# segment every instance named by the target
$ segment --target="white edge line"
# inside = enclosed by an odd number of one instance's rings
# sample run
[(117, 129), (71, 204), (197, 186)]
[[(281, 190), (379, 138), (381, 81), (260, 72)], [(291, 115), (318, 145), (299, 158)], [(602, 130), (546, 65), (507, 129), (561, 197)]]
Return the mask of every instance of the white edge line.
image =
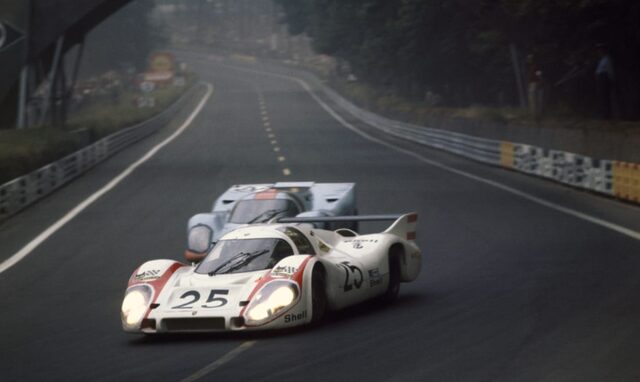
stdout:
[(154, 156), (157, 152), (170, 143), (182, 133), (189, 126), (205, 105), (212, 93), (214, 87), (209, 83), (205, 83), (207, 90), (205, 95), (194, 110), (183, 124), (172, 134), (160, 143), (155, 146), (144, 155), (101, 188), (88, 197), (33, 239), (17, 252), (0, 264), (0, 274), (9, 269), (30, 254), (40, 245), (78, 215), (104, 195), (114, 188), (140, 166)]
[(257, 341), (253, 340), (251, 341), (247, 341), (238, 346), (227, 353), (220, 358), (201, 369), (195, 373), (186, 378), (181, 380), (181, 382), (192, 382), (197, 380), (212, 372), (221, 366), (227, 363), (232, 360), (236, 357), (241, 353), (254, 345)]
[[(537, 204), (600, 226), (619, 233), (636, 240), (640, 240), (640, 232), (622, 226), (605, 220), (555, 203), (542, 198), (537, 197), (524, 191), (516, 189), (499, 182), (495, 181), (454, 168), (437, 161), (427, 158), (419, 154), (391, 143), (382, 140), (372, 136), (364, 132), (345, 120), (335, 111), (321, 99), (314, 92), (306, 81), (296, 77), (248, 69), (232, 67), (222, 64), (220, 65), (234, 70), (250, 72), (257, 74), (282, 78), (296, 82), (309, 93), (312, 98), (330, 115), (343, 126), (366, 139), (410, 156), (423, 162), (446, 171), (483, 183), (513, 194)], [(354, 116), (361, 120), (358, 116)]]
[(374, 137), (360, 130), (345, 120), (315, 94), (306, 82), (300, 79), (295, 79), (320, 105), (324, 109), (335, 119), (347, 128), (369, 140), (403, 153), (431, 165), (456, 174), (494, 187), (521, 197), (530, 201), (546, 207), (578, 218), (609, 229), (632, 238), (636, 240), (640, 240), (640, 232), (625, 227), (561, 205), (552, 202), (535, 196), (526, 192), (516, 189), (499, 182), (495, 181), (454, 168), (437, 161), (427, 158), (419, 154)]

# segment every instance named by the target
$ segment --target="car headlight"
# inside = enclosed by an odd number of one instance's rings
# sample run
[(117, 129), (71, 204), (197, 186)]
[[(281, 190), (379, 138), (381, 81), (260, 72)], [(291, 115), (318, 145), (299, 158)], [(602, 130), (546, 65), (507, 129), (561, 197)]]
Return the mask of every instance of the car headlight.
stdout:
[(147, 285), (139, 285), (129, 288), (127, 291), (124, 298), (121, 309), (121, 318), (124, 329), (133, 330), (138, 328), (148, 309), (151, 301), (152, 291), (151, 287)]
[(266, 322), (283, 313), (297, 301), (299, 294), (297, 283), (285, 280), (278, 280), (267, 283), (254, 297), (249, 305), (245, 314), (245, 322), (249, 325), (258, 325)]
[(188, 233), (188, 249), (196, 253), (204, 253), (209, 251), (212, 247), (213, 231), (208, 225), (198, 224), (190, 229)]

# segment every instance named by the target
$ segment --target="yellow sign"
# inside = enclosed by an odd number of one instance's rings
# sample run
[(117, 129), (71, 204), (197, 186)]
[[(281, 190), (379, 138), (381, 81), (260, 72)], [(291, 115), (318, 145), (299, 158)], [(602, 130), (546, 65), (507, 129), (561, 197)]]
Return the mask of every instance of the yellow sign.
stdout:
[(513, 169), (515, 166), (515, 147), (513, 143), (506, 141), (501, 141), (500, 150), (501, 148), (501, 165), (504, 167)]
[(640, 164), (616, 161), (613, 164), (613, 192), (616, 197), (636, 202), (640, 202)]
[(175, 57), (170, 53), (164, 52), (160, 52), (152, 55), (150, 59), (150, 72), (169, 72), (173, 73), (175, 65)]

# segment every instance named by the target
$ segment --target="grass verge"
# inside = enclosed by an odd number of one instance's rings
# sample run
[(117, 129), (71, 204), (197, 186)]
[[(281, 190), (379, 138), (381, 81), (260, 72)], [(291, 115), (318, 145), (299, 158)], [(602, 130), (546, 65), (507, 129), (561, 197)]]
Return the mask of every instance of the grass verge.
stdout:
[(156, 102), (153, 108), (138, 108), (135, 102), (137, 94), (133, 92), (123, 92), (116, 99), (103, 98), (97, 98), (88, 103), (78, 110), (70, 115), (67, 125), (61, 129), (48, 126), (17, 130), (0, 130), (0, 185), (26, 174), (76, 151), (87, 145), (119, 130), (147, 120), (164, 110), (181, 96), (197, 81), (194, 75), (188, 77), (187, 85), (183, 87), (169, 87), (158, 89), (154, 94)]

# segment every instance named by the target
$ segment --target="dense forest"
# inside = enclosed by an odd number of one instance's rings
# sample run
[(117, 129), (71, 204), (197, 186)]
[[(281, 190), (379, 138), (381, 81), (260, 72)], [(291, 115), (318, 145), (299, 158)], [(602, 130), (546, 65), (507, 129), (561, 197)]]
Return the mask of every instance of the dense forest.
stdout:
[(284, 10), (284, 20), (292, 34), (307, 33), (312, 39), (316, 52), (334, 56), (347, 62), (356, 76), (369, 84), (395, 95), (415, 99), (423, 99), (426, 94), (436, 94), (444, 106), (462, 106), (479, 104), (500, 106), (526, 104), (526, 86), (534, 69), (544, 91), (544, 102), (549, 112), (592, 115), (597, 103), (596, 68), (603, 53), (609, 56), (615, 70), (611, 93), (615, 117), (626, 119), (640, 119), (640, 2), (636, 0), (275, 0)]

